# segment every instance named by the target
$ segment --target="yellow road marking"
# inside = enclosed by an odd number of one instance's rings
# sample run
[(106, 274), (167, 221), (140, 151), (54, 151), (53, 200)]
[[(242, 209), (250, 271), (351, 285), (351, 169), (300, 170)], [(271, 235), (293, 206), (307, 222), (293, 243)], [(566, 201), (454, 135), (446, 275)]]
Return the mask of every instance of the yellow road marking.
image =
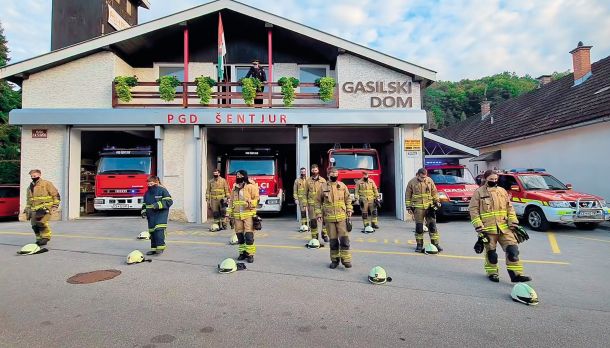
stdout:
[[(423, 254), (411, 252), (389, 251), (366, 250), (352, 249), (351, 251), (355, 253), (361, 253), (385, 255), (415, 256), (419, 257), (428, 256)], [(53, 237), (75, 238), (97, 240), (133, 241), (137, 241), (135, 238), (107, 237), (92, 236), (76, 235), (54, 234)], [(198, 245), (221, 246), (226, 246), (227, 243), (194, 241), (189, 241), (167, 240), (167, 244), (189, 244)], [(475, 260), (483, 260), (483, 257), (445, 254), (439, 254), (435, 257), (456, 259)], [(256, 247), (282, 249), (303, 249), (303, 246), (284, 245), (256, 244)], [(568, 265), (571, 263), (559, 261), (529, 260), (520, 260), (524, 263), (542, 264), (561, 265)], [(19, 232), (0, 232), (0, 235), (16, 235), (31, 236), (31, 233)]]
[(388, 239), (384, 239), (384, 244), (388, 244)]
[(397, 239), (395, 239), (394, 242), (396, 244), (400, 244), (400, 241)]
[(551, 247), (551, 249), (554, 254), (558, 254), (561, 253), (560, 249), (558, 245), (557, 240), (554, 233), (552, 232), (547, 232), (547, 236)]

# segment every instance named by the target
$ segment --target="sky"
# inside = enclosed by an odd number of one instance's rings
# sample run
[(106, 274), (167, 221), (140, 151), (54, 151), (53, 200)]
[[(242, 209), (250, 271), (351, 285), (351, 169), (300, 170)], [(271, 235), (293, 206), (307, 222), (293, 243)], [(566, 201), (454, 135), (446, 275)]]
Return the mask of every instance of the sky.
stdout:
[[(579, 41), (592, 46), (591, 59), (596, 61), (610, 55), (610, 1), (606, 0), (349, 0), (302, 0), (262, 1), (242, 0), (241, 2), (354, 42), (437, 72), (437, 79), (454, 81), (466, 78), (473, 79), (506, 71), (534, 77), (554, 72), (572, 70), (571, 51)], [(45, 53), (50, 50), (51, 0), (1, 0), (0, 17), (11, 51), (12, 63)], [(140, 9), (140, 24), (209, 2), (200, 0), (150, 0), (151, 10)]]

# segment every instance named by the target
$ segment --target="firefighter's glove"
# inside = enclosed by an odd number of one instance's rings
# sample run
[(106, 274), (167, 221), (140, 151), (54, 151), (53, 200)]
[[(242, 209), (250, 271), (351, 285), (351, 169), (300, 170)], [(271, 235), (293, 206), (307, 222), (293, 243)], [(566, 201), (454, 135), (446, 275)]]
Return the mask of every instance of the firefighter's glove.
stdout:
[(257, 215), (256, 214), (253, 218), (253, 226), (254, 230), (262, 230), (262, 218), (261, 218)]
[(142, 210), (141, 213), (142, 220), (143, 218), (144, 220), (147, 216), (146, 210)]
[(437, 209), (436, 205), (433, 205), (428, 208), (426, 212), (426, 216), (432, 218), (436, 218), (436, 213)]
[(480, 234), (484, 233), (483, 232), (483, 227), (475, 227), (475, 231)]
[(229, 224), (231, 229), (234, 229), (235, 222), (234, 218), (229, 218)]
[(379, 199), (375, 199), (374, 202), (375, 207), (377, 208), (381, 208), (381, 201)]
[(518, 243), (522, 243), (525, 241), (529, 240), (529, 236), (528, 234), (523, 227), (519, 226), (517, 226), (511, 228), (515, 237), (516, 238)]
[(475, 244), (474, 245), (474, 249), (475, 253), (480, 254), (484, 251), (484, 244), (481, 239), (482, 238), (478, 238)]

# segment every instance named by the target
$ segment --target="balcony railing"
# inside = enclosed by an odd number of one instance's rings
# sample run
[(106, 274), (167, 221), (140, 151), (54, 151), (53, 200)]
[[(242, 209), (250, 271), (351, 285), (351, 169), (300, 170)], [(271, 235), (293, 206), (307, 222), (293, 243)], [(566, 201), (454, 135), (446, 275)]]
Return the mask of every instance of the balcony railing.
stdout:
[[(256, 99), (262, 99), (262, 104), (248, 105), (243, 101), (241, 93), (236, 90), (241, 85), (237, 82), (222, 82), (212, 88), (211, 100), (208, 105), (201, 104), (196, 92), (196, 82), (184, 82), (177, 89), (176, 96), (173, 101), (165, 102), (160, 97), (158, 82), (139, 82), (136, 86), (131, 89), (132, 99), (129, 103), (119, 100), (114, 83), (112, 83), (112, 108), (151, 107), (179, 107), (186, 108), (190, 107), (231, 108), (259, 107), (266, 108), (284, 108), (283, 96), (277, 83), (273, 82), (265, 82), (265, 91), (257, 94)], [(319, 93), (299, 93), (295, 92), (294, 101), (290, 108), (339, 108), (338, 87), (335, 87), (334, 99), (328, 102), (321, 101)], [(317, 88), (314, 83), (300, 83), (299, 88), (313, 87)]]

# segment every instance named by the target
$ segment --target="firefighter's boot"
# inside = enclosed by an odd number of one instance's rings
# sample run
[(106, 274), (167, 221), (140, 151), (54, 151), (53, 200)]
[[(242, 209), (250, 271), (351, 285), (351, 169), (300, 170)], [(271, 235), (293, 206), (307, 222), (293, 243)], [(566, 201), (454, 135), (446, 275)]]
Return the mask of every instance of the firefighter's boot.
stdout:
[(418, 253), (422, 253), (423, 251), (423, 240), (417, 240), (417, 242), (415, 252)]
[(438, 242), (437, 240), (436, 242), (432, 242), (433, 245), (437, 248), (438, 252), (444, 251), (443, 250), (443, 249)]
[(510, 271), (510, 269), (508, 272), (511, 279), (511, 282), (515, 283), (522, 282), (527, 282), (532, 280), (532, 278), (528, 276), (520, 274), (516, 274), (514, 271)]

